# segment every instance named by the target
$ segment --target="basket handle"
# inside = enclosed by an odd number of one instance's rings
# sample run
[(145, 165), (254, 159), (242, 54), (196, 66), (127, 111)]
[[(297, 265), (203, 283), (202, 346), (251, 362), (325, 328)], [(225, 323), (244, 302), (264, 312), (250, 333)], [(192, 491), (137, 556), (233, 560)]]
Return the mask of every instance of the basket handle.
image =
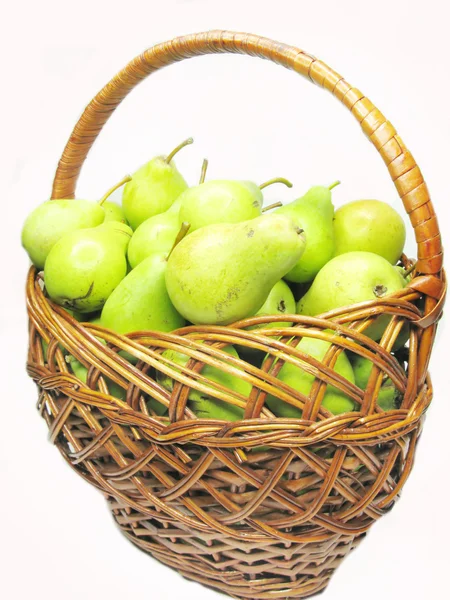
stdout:
[(426, 274), (440, 274), (443, 262), (441, 237), (437, 220), (427, 187), (417, 164), (392, 125), (374, 105), (357, 89), (353, 87), (323, 62), (297, 48), (254, 35), (219, 30), (179, 37), (146, 50), (127, 65), (102, 89), (86, 108), (74, 129), (59, 162), (52, 189), (52, 199), (73, 197), (78, 176), (89, 151), (104, 125), (119, 104), (135, 86), (149, 75), (163, 67), (186, 58), (213, 53), (240, 53), (267, 59), (293, 70), (329, 91), (345, 105), (357, 119), (366, 135), (384, 160), (413, 226), (418, 247), (417, 273)]

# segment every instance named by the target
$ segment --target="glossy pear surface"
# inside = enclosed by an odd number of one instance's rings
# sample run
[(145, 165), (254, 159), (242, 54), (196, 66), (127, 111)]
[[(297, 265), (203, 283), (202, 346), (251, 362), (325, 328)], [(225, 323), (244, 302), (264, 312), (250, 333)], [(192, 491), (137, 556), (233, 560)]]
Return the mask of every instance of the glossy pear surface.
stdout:
[[(281, 280), (274, 285), (264, 303), (256, 313), (254, 316), (278, 315), (289, 314), (296, 314), (296, 304), (294, 296), (290, 288), (286, 282)], [(249, 327), (248, 329), (254, 329), (280, 327), (287, 327), (292, 325), (292, 322), (277, 322), (266, 323)]]
[(190, 232), (211, 224), (226, 223), (237, 223), (255, 218), (261, 215), (263, 196), (259, 187), (255, 183), (243, 181), (211, 180), (186, 190), (180, 197), (180, 222), (187, 222), (191, 225)]
[[(235, 421), (243, 418), (244, 410), (239, 407), (218, 399), (214, 397), (214, 389), (211, 387), (211, 395), (191, 388), (189, 395), (189, 400), (188, 405), (199, 418), (219, 419), (230, 421)], [(248, 398), (251, 390), (251, 385), (247, 382), (234, 375), (227, 373), (216, 367), (205, 364), (201, 370), (201, 374), (212, 382), (217, 383)], [(183, 367), (189, 362), (189, 357), (185, 355), (172, 350), (166, 350), (162, 355)], [(159, 372), (157, 372), (157, 381), (168, 390), (172, 391), (174, 382), (172, 378)], [(233, 346), (225, 346), (222, 350), (236, 358), (240, 357)]]
[(331, 192), (328, 188), (321, 186), (314, 186), (304, 196), (280, 208), (276, 209), (275, 213), (287, 215), (293, 219), (299, 228), (305, 229), (306, 245), (305, 251), (296, 264), (285, 276), (286, 280), (298, 283), (306, 283), (312, 281), (321, 268), (330, 260), (334, 253), (335, 247), (333, 225), (334, 208), (331, 199)]
[[(281, 368), (277, 377), (283, 382), (306, 396), (310, 394), (311, 388), (315, 380), (314, 376), (301, 368), (286, 362)], [(355, 404), (353, 400), (339, 389), (329, 384), (321, 404), (335, 415), (355, 410)], [(311, 338), (303, 338), (296, 347), (299, 350), (321, 362), (322, 362), (331, 344), (323, 340)], [(269, 394), (266, 400), (267, 405), (276, 416), (291, 418), (302, 418), (302, 410), (287, 403)], [(345, 352), (340, 352), (333, 370), (352, 383), (355, 383), (352, 366)]]
[(105, 212), (105, 217), (104, 222), (108, 222), (113, 221), (121, 222), (126, 224), (126, 219), (122, 207), (114, 202), (106, 200), (101, 205), (101, 206)]
[(399, 260), (404, 248), (406, 237), (406, 230), (404, 222), (398, 212), (387, 203), (377, 200), (361, 200), (348, 203), (337, 210), (335, 214), (334, 226), (336, 247), (334, 255), (338, 255), (353, 251), (363, 251), (372, 252), (381, 256), (393, 265)]
[[(384, 411), (397, 409), (397, 401), (399, 394), (397, 389), (390, 378), (385, 377), (378, 393), (377, 403)], [(373, 362), (364, 357), (357, 355), (353, 355), (351, 362), (353, 367), (356, 385), (363, 390), (366, 390), (373, 367)]]
[(137, 228), (132, 237), (128, 249), (128, 259), (132, 268), (134, 268), (147, 257), (154, 253), (168, 253), (173, 245), (180, 229), (180, 225), (178, 213), (174, 210), (169, 209), (168, 211), (151, 217), (145, 221)]
[(105, 212), (97, 203), (86, 200), (63, 200), (53, 200), (45, 202), (39, 206), (27, 217), (22, 230), (22, 244), (34, 265), (40, 269), (44, 268), (46, 259), (53, 246), (66, 234), (81, 229), (94, 227), (102, 223), (105, 218)]
[(47, 291), (51, 299), (63, 306), (68, 307), (80, 312), (92, 312), (100, 309), (115, 288), (125, 276), (127, 271), (126, 248), (130, 235), (124, 229), (127, 225), (111, 222), (95, 228), (80, 230), (65, 235), (51, 250), (46, 260), (44, 277)]
[[(318, 274), (309, 290), (298, 303), (297, 308), (298, 314), (314, 316), (345, 306), (386, 297), (404, 287), (405, 281), (398, 271), (385, 259), (379, 255), (367, 252), (351, 252), (335, 257), (324, 266)], [(380, 339), (391, 317), (387, 315), (381, 315), (364, 333), (375, 340)]]
[(122, 334), (138, 331), (156, 330), (168, 332), (183, 326), (185, 322), (183, 318), (175, 309), (167, 293), (165, 281), (165, 274), (167, 263), (165, 255), (160, 254), (150, 256), (143, 261), (124, 278), (107, 300), (101, 314), (101, 325)]
[(173, 161), (167, 163), (164, 157), (156, 157), (139, 169), (133, 176), (132, 180), (125, 185), (123, 194), (122, 203), (125, 217), (130, 225), (134, 230), (142, 223), (152, 216), (166, 211), (183, 191), (187, 189), (188, 185), (177, 169)]
[(168, 293), (177, 310), (189, 321), (196, 324), (228, 324), (253, 314), (263, 305), (273, 286), (297, 261), (304, 250), (305, 241), (302, 233), (291, 219), (283, 215), (270, 214), (237, 224), (219, 224), (206, 226), (185, 237), (175, 248), (169, 258), (166, 279)]

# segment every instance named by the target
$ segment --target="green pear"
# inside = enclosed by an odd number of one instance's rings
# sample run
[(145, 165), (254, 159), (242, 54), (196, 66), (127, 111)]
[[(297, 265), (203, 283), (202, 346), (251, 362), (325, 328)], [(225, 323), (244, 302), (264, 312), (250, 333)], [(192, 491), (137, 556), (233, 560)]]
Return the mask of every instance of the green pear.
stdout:
[(34, 265), (40, 269), (43, 269), (48, 255), (52, 248), (64, 235), (82, 229), (91, 228), (101, 224), (105, 218), (105, 212), (99, 204), (86, 200), (76, 200), (62, 199), (48, 201), (37, 207), (27, 218), (22, 229), (22, 244)]
[[(208, 225), (222, 223), (238, 223), (258, 217), (262, 214), (263, 197), (262, 188), (277, 182), (283, 183), (289, 187), (293, 187), (291, 183), (281, 177), (265, 183), (260, 186), (250, 181), (214, 180), (202, 182), (197, 186), (189, 188), (179, 197), (180, 203), (180, 220), (191, 223), (190, 233)], [(204, 178), (204, 169), (201, 177)]]
[(360, 200), (347, 203), (335, 212), (334, 226), (336, 247), (335, 256), (354, 251), (363, 251), (372, 252), (383, 257), (393, 265), (398, 261), (403, 251), (406, 238), (406, 228), (403, 220), (396, 210), (386, 203), (378, 200)]
[[(211, 388), (211, 394), (207, 394), (194, 389), (190, 389), (188, 405), (199, 418), (212, 419), (218, 419), (230, 421), (236, 421), (242, 419), (244, 413), (243, 409), (239, 407), (218, 399), (214, 397), (214, 388)], [(225, 372), (216, 367), (205, 364), (201, 370), (201, 374), (212, 382), (217, 383), (227, 388), (244, 396), (248, 397), (252, 387), (249, 383), (235, 376)], [(183, 367), (188, 363), (190, 357), (172, 350), (167, 350), (163, 352), (163, 356)], [(158, 371), (157, 376), (157, 381), (164, 387), (172, 392), (174, 382), (172, 378)], [(233, 346), (225, 346), (222, 350), (235, 358), (239, 358), (239, 355)]]
[(113, 192), (125, 183), (131, 180), (131, 176), (127, 176), (109, 190), (104, 195), (98, 203), (85, 200), (54, 200), (45, 202), (32, 212), (26, 220), (22, 232), (22, 244), (28, 253), (34, 265), (39, 268), (44, 268), (46, 259), (53, 246), (67, 233), (81, 229), (96, 227), (106, 221), (124, 221), (122, 213), (122, 218), (117, 218), (121, 212), (121, 208), (117, 205), (105, 201)]
[(188, 186), (186, 182), (175, 166), (172, 159), (179, 150), (194, 141), (190, 138), (172, 151), (167, 157), (161, 156), (156, 157), (141, 167), (133, 176), (131, 181), (125, 185), (122, 201), (122, 205), (126, 219), (134, 231), (142, 223), (152, 216), (165, 212)]
[(180, 228), (179, 216), (176, 210), (169, 209), (168, 211), (151, 217), (142, 223), (135, 231), (130, 241), (128, 249), (128, 260), (133, 269), (146, 258), (154, 253), (164, 253), (169, 252), (173, 245)]
[(167, 291), (174, 306), (188, 321), (197, 324), (228, 324), (253, 314), (262, 306), (274, 285), (298, 260), (305, 248), (305, 241), (302, 230), (288, 216), (271, 213), (252, 220), (236, 224), (221, 224), (209, 225), (190, 234), (175, 247), (169, 259), (166, 274)]
[[(393, 266), (385, 259), (379, 255), (368, 252), (350, 252), (336, 257), (331, 260), (320, 270), (308, 292), (299, 301), (297, 307), (298, 314), (314, 316), (342, 307), (387, 296), (405, 287), (405, 280)], [(391, 318), (391, 315), (382, 315), (371, 325), (365, 330), (365, 334), (375, 340), (379, 340)]]
[[(397, 389), (390, 378), (385, 377), (379, 391), (377, 402), (380, 407), (384, 410), (393, 410), (397, 408), (399, 393)], [(364, 357), (357, 355), (353, 355), (351, 361), (353, 367), (356, 385), (364, 391), (367, 387), (373, 366), (373, 362)]]
[(99, 310), (115, 288), (125, 276), (127, 269), (126, 252), (128, 243), (132, 233), (131, 229), (123, 223), (109, 222), (97, 227), (75, 231), (66, 235), (54, 245), (46, 260), (44, 277), (46, 289), (51, 299), (62, 306), (71, 308), (83, 313)]
[[(68, 356), (66, 359), (69, 364), (72, 371), (77, 378), (84, 383), (88, 382), (87, 381), (87, 377), (88, 371), (86, 367), (76, 359), (72, 356)], [(107, 377), (104, 377), (108, 387), (109, 394), (121, 400), (125, 400), (126, 396), (126, 390)]]
[(154, 254), (145, 259), (122, 280), (107, 300), (102, 310), (101, 325), (122, 334), (138, 331), (154, 330), (168, 332), (184, 326), (185, 320), (175, 309), (168, 296), (165, 283), (165, 273), (167, 265), (166, 254)]
[[(101, 314), (101, 325), (122, 334), (140, 331), (154, 330), (169, 332), (184, 326), (185, 320), (174, 307), (168, 295), (165, 280), (165, 275), (168, 263), (167, 253), (151, 255), (145, 259), (123, 279), (106, 301)], [(183, 224), (175, 241), (175, 247), (186, 234), (189, 228), (188, 224)]]
[(101, 205), (105, 213), (105, 217), (104, 222), (118, 222), (127, 223), (122, 207), (115, 203), (111, 201), (106, 201)]
[(307, 242), (305, 251), (295, 265), (285, 276), (286, 280), (298, 283), (304, 283), (312, 281), (321, 268), (332, 258), (335, 249), (333, 225), (334, 209), (331, 198), (331, 191), (338, 182), (329, 187), (317, 186), (313, 187), (302, 197), (289, 204), (277, 209), (275, 213), (289, 215), (300, 228), (304, 229)]
[[(301, 368), (285, 361), (278, 374), (278, 379), (306, 396), (310, 394), (315, 377)], [(350, 397), (334, 386), (328, 384), (321, 404), (335, 415), (355, 410), (355, 403)], [(302, 338), (295, 348), (299, 350), (321, 362), (322, 362), (331, 344), (323, 340), (311, 338)], [(302, 411), (272, 395), (268, 395), (266, 401), (269, 408), (276, 416), (288, 418), (302, 418)], [(354, 384), (355, 378), (351, 364), (345, 352), (341, 352), (332, 370)]]
[[(261, 316), (285, 314), (296, 314), (296, 304), (294, 296), (290, 288), (286, 282), (281, 280), (274, 285), (262, 306), (256, 312), (254, 316)], [(288, 327), (292, 325), (292, 322), (273, 322), (271, 323), (266, 323), (249, 327), (248, 329), (252, 329), (284, 327)]]

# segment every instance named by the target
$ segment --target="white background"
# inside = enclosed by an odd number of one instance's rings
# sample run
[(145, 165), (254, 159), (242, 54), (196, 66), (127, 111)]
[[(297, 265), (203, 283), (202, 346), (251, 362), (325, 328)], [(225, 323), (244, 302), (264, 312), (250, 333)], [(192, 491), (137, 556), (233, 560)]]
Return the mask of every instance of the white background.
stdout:
[[(450, 235), (449, 186), (449, 79), (448, 4), (440, 0), (382, 0), (369, 4), (357, 0), (271, 1), (88, 1), (67, 2), (43, 0), (11, 3), (3, 8), (1, 44), (2, 80), (0, 141), (3, 188), (1, 246), (2, 266), (1, 325), (2, 377), (0, 447), (1, 486), (0, 503), (0, 595), (7, 599), (154, 598), (218, 599), (220, 595), (187, 581), (133, 548), (116, 530), (101, 496), (73, 473), (46, 439), (46, 426), (35, 411), (36, 389), (25, 373), (27, 330), (23, 288), (29, 261), (20, 247), (20, 227), (27, 213), (48, 197), (57, 160), (82, 108), (119, 68), (148, 46), (180, 34), (220, 27), (253, 32), (299, 46), (324, 60), (367, 94), (395, 125), (421, 166), (433, 197), (445, 240)], [(79, 182), (78, 197), (97, 198), (106, 188), (158, 152), (166, 152), (190, 134), (197, 142), (178, 157), (178, 166), (192, 183), (197, 179), (203, 155), (210, 159), (209, 177), (249, 178), (259, 182), (279, 174), (295, 181), (294, 191), (273, 187), (267, 199), (291, 200), (311, 185), (341, 179), (343, 183), (335, 192), (336, 204), (362, 197), (377, 197), (401, 207), (384, 165), (351, 117), (331, 96), (290, 72), (261, 60), (234, 56), (216, 56), (182, 62), (151, 77), (126, 100), (107, 125), (91, 153)], [(445, 598), (448, 593), (448, 515), (450, 447), (448, 441), (450, 373), (448, 323), (443, 322), (431, 365), (435, 392), (412, 475), (395, 510), (375, 526), (365, 542), (338, 571), (323, 598), (338, 600), (393, 598)], [(412, 234), (407, 249), (415, 254)]]

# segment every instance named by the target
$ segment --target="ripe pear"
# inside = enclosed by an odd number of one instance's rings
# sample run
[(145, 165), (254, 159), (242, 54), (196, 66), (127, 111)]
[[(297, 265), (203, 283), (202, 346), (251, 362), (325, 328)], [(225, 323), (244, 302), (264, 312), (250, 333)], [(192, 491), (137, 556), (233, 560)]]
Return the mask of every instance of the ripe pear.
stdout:
[[(354, 372), (355, 380), (356, 385), (364, 391), (367, 387), (373, 366), (373, 362), (364, 357), (357, 355), (353, 355), (351, 360)], [(384, 410), (393, 410), (397, 408), (399, 393), (397, 389), (390, 378), (385, 377), (379, 391), (377, 402), (380, 407)]]
[[(208, 225), (222, 223), (237, 223), (255, 218), (262, 214), (263, 196), (262, 189), (273, 183), (281, 182), (289, 187), (293, 185), (282, 177), (268, 181), (260, 186), (251, 181), (213, 180), (201, 183), (197, 186), (189, 188), (179, 197), (180, 203), (180, 221), (190, 222), (191, 226), (190, 233)], [(205, 178), (204, 177), (205, 166), (201, 177)]]
[(104, 222), (118, 222), (127, 223), (122, 207), (115, 203), (111, 201), (106, 201), (101, 205), (105, 213), (105, 217)]
[[(290, 288), (286, 282), (281, 280), (274, 285), (264, 303), (256, 312), (254, 316), (260, 316), (286, 314), (296, 314), (296, 304), (294, 296)], [(292, 322), (273, 322), (271, 323), (266, 323), (249, 327), (248, 329), (254, 329), (280, 327), (287, 327), (292, 325)]]
[[(301, 368), (287, 362), (281, 368), (277, 377), (283, 382), (306, 396), (310, 393), (315, 377)], [(321, 404), (335, 415), (355, 410), (355, 403), (350, 397), (334, 386), (328, 384)], [(323, 340), (311, 338), (302, 338), (295, 348), (322, 362), (331, 344)], [(269, 408), (276, 416), (290, 418), (302, 418), (302, 411), (272, 395), (268, 395), (266, 401)], [(340, 352), (333, 370), (352, 383), (356, 382), (351, 364), (345, 352)]]
[[(76, 359), (72, 356), (68, 356), (66, 359), (69, 364), (71, 369), (76, 377), (84, 383), (88, 382), (87, 381), (87, 377), (88, 371), (86, 367)], [(104, 377), (108, 387), (109, 394), (121, 400), (125, 400), (126, 396), (126, 390), (107, 377)]]
[[(297, 310), (298, 314), (313, 316), (322, 314), (336, 308), (385, 297), (405, 287), (405, 280), (395, 268), (384, 258), (376, 254), (368, 252), (352, 252), (336, 256), (320, 270), (308, 292), (298, 301)], [(390, 315), (382, 315), (371, 325), (365, 330), (365, 334), (375, 340), (380, 339), (391, 317)]]
[(125, 276), (127, 269), (126, 252), (128, 243), (132, 233), (131, 229), (123, 223), (109, 222), (97, 227), (75, 231), (66, 235), (54, 245), (47, 258), (45, 266), (45, 286), (51, 299), (62, 306), (71, 308), (83, 313), (99, 310), (111, 293)]
[(146, 258), (154, 253), (164, 253), (169, 252), (173, 245), (180, 228), (179, 216), (176, 210), (169, 209), (168, 211), (151, 217), (142, 223), (135, 231), (130, 241), (128, 249), (128, 260), (133, 269)]
[(172, 151), (167, 157), (161, 156), (156, 157), (141, 167), (133, 176), (131, 181), (125, 185), (122, 201), (124, 213), (129, 224), (135, 230), (139, 225), (152, 216), (166, 211), (183, 191), (187, 189), (188, 185), (177, 169), (172, 159), (179, 150), (194, 141), (190, 138)]
[(169, 296), (177, 310), (189, 321), (196, 324), (228, 324), (253, 314), (262, 306), (274, 285), (298, 260), (305, 248), (305, 239), (302, 231), (288, 216), (271, 213), (252, 220), (236, 224), (221, 224), (209, 225), (190, 234), (175, 247), (168, 261), (166, 280)]
[(120, 207), (110, 202), (106, 202), (107, 198), (117, 189), (125, 183), (131, 180), (131, 176), (127, 176), (109, 190), (106, 193), (98, 203), (85, 200), (54, 200), (46, 202), (35, 209), (26, 220), (22, 232), (22, 243), (34, 265), (39, 268), (44, 268), (46, 259), (52, 247), (67, 233), (81, 229), (96, 227), (106, 221), (117, 220), (124, 220), (118, 217), (121, 211)]
[(48, 255), (53, 246), (66, 234), (82, 229), (95, 227), (103, 222), (105, 218), (105, 212), (99, 204), (86, 200), (75, 200), (63, 199), (47, 201), (36, 208), (27, 218), (22, 229), (22, 244), (34, 265), (40, 269), (43, 269)]
[(347, 203), (335, 212), (334, 226), (336, 247), (335, 256), (354, 251), (363, 251), (372, 252), (381, 256), (394, 265), (399, 259), (404, 249), (406, 237), (406, 230), (404, 222), (398, 212), (387, 203), (377, 200), (360, 200)]
[(166, 290), (165, 275), (167, 264), (166, 254), (155, 254), (146, 258), (123, 279), (109, 297), (104, 305), (101, 316), (101, 325), (122, 334), (138, 331), (152, 330), (168, 332), (184, 326), (185, 320), (176, 310), (171, 302)]
[[(243, 409), (239, 407), (218, 399), (214, 397), (214, 388), (211, 388), (211, 394), (206, 394), (192, 388), (189, 393), (189, 400), (188, 405), (199, 418), (212, 419), (218, 419), (230, 421), (236, 421), (242, 419), (244, 413)], [(248, 397), (252, 386), (247, 382), (218, 368), (205, 364), (201, 370), (201, 374), (208, 379), (242, 395)], [(190, 357), (172, 350), (166, 350), (162, 355), (183, 367), (188, 363)], [(174, 382), (172, 378), (158, 371), (157, 376), (157, 381), (168, 390), (172, 391)], [(225, 346), (222, 350), (234, 357), (239, 359), (239, 355), (233, 346)]]
[(331, 190), (338, 182), (329, 187), (317, 186), (313, 187), (302, 197), (289, 204), (277, 209), (275, 213), (290, 216), (300, 228), (304, 229), (307, 242), (305, 251), (293, 268), (285, 276), (286, 280), (297, 283), (306, 283), (312, 281), (321, 268), (332, 258), (335, 248), (333, 222), (334, 209), (331, 198)]

